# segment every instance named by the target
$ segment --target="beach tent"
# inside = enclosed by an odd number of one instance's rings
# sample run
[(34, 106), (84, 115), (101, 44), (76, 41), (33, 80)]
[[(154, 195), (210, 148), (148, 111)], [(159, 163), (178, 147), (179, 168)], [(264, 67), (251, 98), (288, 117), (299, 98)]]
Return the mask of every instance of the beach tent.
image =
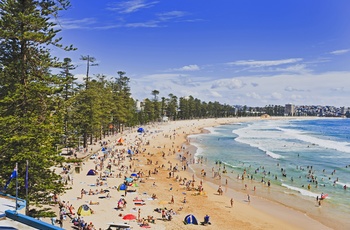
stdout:
[(124, 141), (124, 139), (123, 138), (119, 138), (117, 142), (119, 143), (123, 143)]
[(144, 132), (144, 130), (141, 126), (140, 128), (138, 128), (137, 132), (142, 133)]
[(129, 153), (127, 154), (131, 154), (131, 155), (135, 153), (131, 150), (129, 148), (127, 152)]
[(82, 205), (78, 208), (77, 213), (79, 216), (88, 216), (92, 214), (92, 212), (89, 206), (85, 204)]
[(184, 220), (184, 223), (187, 224), (191, 224), (198, 225), (197, 219), (196, 219), (194, 215), (190, 214), (186, 216)]
[(88, 175), (96, 175), (96, 171), (92, 169), (90, 169), (87, 174)]
[(123, 190), (127, 190), (127, 185), (123, 184), (120, 184), (117, 189), (118, 191)]

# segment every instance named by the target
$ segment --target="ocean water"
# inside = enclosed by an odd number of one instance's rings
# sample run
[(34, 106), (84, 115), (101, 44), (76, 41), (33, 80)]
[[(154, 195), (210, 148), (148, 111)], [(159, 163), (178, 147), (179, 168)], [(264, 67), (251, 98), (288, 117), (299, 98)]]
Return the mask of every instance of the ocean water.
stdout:
[[(266, 182), (270, 180), (271, 186), (274, 190), (274, 200), (293, 208), (301, 210), (313, 216), (322, 216), (327, 219), (335, 215), (342, 218), (347, 218), (350, 214), (350, 119), (321, 119), (310, 119), (292, 120), (262, 120), (254, 122), (239, 123), (209, 128), (210, 133), (189, 136), (190, 143), (197, 147), (196, 157), (201, 167), (206, 167), (206, 171), (216, 170), (221, 172), (225, 169), (227, 173), (221, 174), (226, 178), (235, 182), (236, 188), (249, 181), (249, 186), (259, 186), (266, 189)], [(315, 208), (316, 197), (320, 197), (322, 193), (329, 196), (322, 202), (323, 214)], [(270, 192), (260, 192), (259, 195), (266, 198), (271, 198)], [(240, 183), (242, 175), (245, 171), (245, 181)], [(325, 209), (330, 210), (325, 213)]]

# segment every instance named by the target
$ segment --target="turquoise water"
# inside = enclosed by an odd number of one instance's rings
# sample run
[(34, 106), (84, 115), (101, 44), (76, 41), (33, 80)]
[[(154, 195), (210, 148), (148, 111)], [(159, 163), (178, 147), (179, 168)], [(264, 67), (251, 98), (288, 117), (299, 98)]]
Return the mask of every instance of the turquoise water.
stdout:
[[(224, 167), (228, 172), (225, 176), (235, 180), (237, 175), (242, 175), (246, 170), (246, 176), (253, 177), (253, 181), (258, 184), (270, 181), (273, 187), (283, 194), (295, 194), (308, 201), (313, 201), (322, 194), (329, 194), (324, 202), (336, 213), (350, 214), (350, 119), (316, 119), (314, 120), (263, 120), (255, 122), (234, 124), (208, 128), (209, 134), (193, 135), (189, 137), (191, 144), (197, 147), (196, 157), (203, 160), (208, 168), (213, 167), (219, 168), (220, 162), (222, 171)], [(344, 186), (349, 187), (344, 190)]]

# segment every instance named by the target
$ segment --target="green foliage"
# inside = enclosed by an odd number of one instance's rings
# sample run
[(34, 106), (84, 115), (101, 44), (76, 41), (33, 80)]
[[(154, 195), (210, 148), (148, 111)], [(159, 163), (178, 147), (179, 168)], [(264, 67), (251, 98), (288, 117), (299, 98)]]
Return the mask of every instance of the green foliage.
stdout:
[(81, 159), (69, 158), (71, 159), (67, 159), (66, 158), (65, 163), (81, 163), (82, 161), (82, 159)]
[[(29, 174), (29, 189), (28, 204), (47, 203), (50, 199), (48, 195), (52, 193), (58, 193), (63, 191), (63, 186), (59, 181), (60, 177), (52, 171), (51, 167), (56, 165), (63, 160), (55, 151), (55, 134), (59, 132), (58, 120), (55, 112), (59, 110), (55, 95), (59, 90), (59, 78), (51, 73), (50, 69), (60, 65), (55, 58), (51, 58), (49, 46), (63, 47), (58, 43), (60, 39), (55, 38), (58, 31), (54, 29), (55, 24), (49, 19), (56, 16), (59, 10), (69, 7), (69, 1), (60, 0), (56, 1), (45, 0), (41, 1), (14, 1), (1, 1), (0, 16), (0, 125), (0, 179), (2, 183), (11, 173), (16, 163), (18, 163), (18, 181), (20, 185), (24, 184), (26, 161), (30, 161)], [(24, 186), (20, 186), (19, 197), (25, 197), (25, 191)], [(7, 192), (14, 194), (14, 186), (12, 182)]]

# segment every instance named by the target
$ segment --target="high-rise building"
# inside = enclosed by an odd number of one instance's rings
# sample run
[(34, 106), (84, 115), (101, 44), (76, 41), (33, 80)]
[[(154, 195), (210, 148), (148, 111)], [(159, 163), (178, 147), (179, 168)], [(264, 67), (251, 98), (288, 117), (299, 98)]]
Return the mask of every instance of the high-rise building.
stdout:
[(285, 116), (294, 116), (295, 112), (295, 105), (293, 104), (286, 104), (285, 107)]

